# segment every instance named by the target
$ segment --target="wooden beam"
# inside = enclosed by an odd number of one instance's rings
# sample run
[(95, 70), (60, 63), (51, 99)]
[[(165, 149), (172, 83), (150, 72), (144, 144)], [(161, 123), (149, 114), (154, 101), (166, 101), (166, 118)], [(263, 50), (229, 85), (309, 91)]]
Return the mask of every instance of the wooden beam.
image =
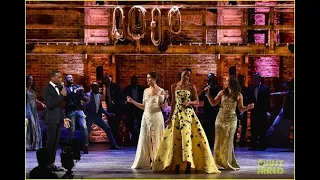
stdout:
[[(274, 33), (275, 33), (274, 29), (272, 27), (270, 30), (270, 44), (269, 48), (270, 50), (274, 50)], [(270, 17), (270, 25), (273, 27), (275, 26), (273, 26), (274, 24), (274, 9), (272, 6), (270, 9), (269, 19)]]
[[(236, 26), (216, 25), (205, 25), (206, 29), (231, 29), (252, 30), (260, 30), (264, 29), (266, 30), (270, 29), (279, 30), (294, 30), (294, 25), (273, 25), (275, 26), (269, 25), (261, 25), (241, 26)], [(113, 27), (110, 25), (79, 25), (67, 26), (47, 25), (31, 24), (27, 24), (25, 29), (80, 29), (110, 29)], [(182, 30), (203, 30), (203, 26), (189, 25), (182, 25)], [(169, 30), (170, 26), (162, 26), (163, 31), (164, 30)], [(146, 27), (150, 29), (152, 27)]]
[[(41, 44), (35, 44), (35, 47), (31, 54), (113, 54), (145, 54), (161, 54), (156, 46), (144, 45), (140, 45), (140, 52), (135, 48), (138, 48), (134, 45), (79, 45), (71, 44), (67, 45)], [(288, 49), (287, 45), (276, 46), (274, 51), (269, 50), (268, 46), (262, 45), (255, 45), (250, 45), (207, 45), (206, 47), (197, 45), (169, 45), (167, 51), (162, 55), (171, 54), (248, 54), (252, 55), (256, 54), (260, 55), (293, 56)]]

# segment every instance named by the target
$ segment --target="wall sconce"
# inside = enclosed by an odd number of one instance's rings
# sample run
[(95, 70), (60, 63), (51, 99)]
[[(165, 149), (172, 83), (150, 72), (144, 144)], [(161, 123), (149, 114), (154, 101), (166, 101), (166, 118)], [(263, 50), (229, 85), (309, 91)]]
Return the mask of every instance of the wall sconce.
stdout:
[(216, 57), (220, 62), (221, 56), (220, 54), (216, 54)]
[(115, 64), (116, 60), (115, 58), (115, 54), (112, 54), (112, 56), (111, 60), (112, 58), (111, 63), (114, 64)]
[(249, 54), (245, 54), (245, 63), (248, 64), (249, 60)]

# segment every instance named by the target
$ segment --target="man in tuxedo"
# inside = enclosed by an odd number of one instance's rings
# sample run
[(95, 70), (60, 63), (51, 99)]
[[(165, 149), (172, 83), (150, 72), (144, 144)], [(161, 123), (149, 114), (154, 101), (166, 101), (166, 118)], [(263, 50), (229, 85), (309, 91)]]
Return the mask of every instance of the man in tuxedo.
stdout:
[(69, 123), (71, 120), (65, 117), (65, 115), (62, 110), (61, 106), (61, 102), (62, 102), (67, 93), (66, 89), (61, 87), (62, 78), (60, 72), (56, 70), (52, 70), (50, 74), (50, 81), (48, 85), (43, 89), (42, 95), (46, 105), (46, 108), (44, 114), (44, 120), (46, 125), (47, 139), (46, 146), (48, 149), (50, 156), (50, 166), (53, 171), (63, 171), (63, 169), (59, 167), (54, 164), (55, 162), (56, 152), (59, 144), (62, 122), (64, 122), (64, 126), (67, 128), (71, 127)]
[(67, 74), (65, 77), (66, 83), (67, 96), (65, 98), (66, 102), (65, 111), (66, 116), (70, 119), (71, 119), (71, 129), (68, 136), (67, 141), (68, 144), (71, 144), (73, 140), (76, 127), (76, 124), (80, 124), (79, 125), (83, 134), (83, 140), (84, 146), (83, 148), (84, 154), (88, 154), (88, 147), (89, 143), (88, 136), (88, 132), (86, 122), (86, 116), (83, 111), (83, 106), (85, 101), (89, 101), (88, 100), (85, 95), (83, 87), (79, 85), (73, 83), (73, 78), (71, 74)]
[[(204, 90), (199, 97), (200, 102), (201, 101), (204, 101), (204, 114), (203, 127), (205, 132), (208, 139), (209, 144), (212, 149), (214, 145), (214, 138), (213, 138), (215, 130), (215, 125), (216, 117), (219, 111), (219, 105), (213, 106), (211, 106), (206, 96), (206, 92)], [(216, 77), (213, 73), (209, 73), (207, 77), (207, 86), (205, 87), (209, 86), (210, 88), (210, 96), (214, 98), (218, 94), (221, 89), (222, 88), (218, 87), (216, 81)]]
[(102, 113), (106, 115), (109, 118), (113, 116), (114, 116), (114, 114), (108, 113), (102, 106), (102, 97), (100, 93), (99, 92), (99, 85), (95, 82), (91, 84), (91, 92), (86, 93), (86, 96), (91, 99), (86, 103), (85, 104), (85, 111), (87, 116), (86, 121), (86, 122), (88, 129), (88, 133), (89, 135), (92, 129), (92, 127), (91, 129), (93, 123), (95, 124), (105, 131), (111, 144), (110, 149), (114, 150), (118, 150), (122, 148), (118, 147), (115, 140), (110, 127), (105, 121), (102, 117)]
[(108, 119), (108, 123), (111, 128), (112, 132), (115, 137), (116, 140), (119, 140), (116, 138), (119, 138), (119, 128), (120, 122), (124, 108), (124, 100), (123, 95), (121, 89), (119, 85), (110, 81), (109, 77), (106, 75), (104, 76), (103, 77), (103, 83), (106, 87), (106, 93), (105, 100), (107, 107), (108, 112), (110, 113), (114, 113), (115, 115), (116, 116), (112, 116)]
[(270, 102), (269, 95), (270, 97), (269, 87), (261, 83), (261, 77), (259, 73), (254, 73), (252, 76), (252, 85), (249, 89), (249, 102), (255, 103), (255, 107), (251, 110), (251, 141), (252, 147), (248, 149), (251, 150), (264, 150), (267, 148), (266, 145), (266, 133), (268, 126), (268, 119), (270, 116)]
[[(138, 141), (140, 127), (142, 118), (143, 110), (142, 110), (131, 103), (126, 103), (127, 116), (128, 116), (127, 122), (125, 123), (126, 125), (130, 130), (132, 134), (132, 139), (134, 143), (137, 143)], [(142, 87), (144, 86), (138, 85), (138, 80), (137, 76), (134, 75), (131, 77), (131, 81), (130, 85), (126, 86), (124, 90), (125, 99), (128, 96), (132, 97), (136, 102), (142, 103), (144, 89), (146, 88)], [(135, 126), (135, 121), (136, 123), (136, 129)]]
[[(243, 112), (240, 112), (237, 107), (236, 111), (237, 119), (237, 130), (239, 126), (239, 121), (240, 119), (241, 126), (242, 128), (241, 127), (240, 143), (239, 143), (241, 147), (244, 147), (245, 145), (245, 139), (247, 128), (247, 111)], [(239, 75), (238, 78), (240, 84), (241, 92), (241, 93), (243, 97), (243, 105), (246, 106), (248, 105), (248, 86), (247, 88), (244, 84), (245, 80), (245, 76), (243, 75)], [(234, 144), (236, 144), (237, 135), (237, 131), (236, 130), (234, 140)]]

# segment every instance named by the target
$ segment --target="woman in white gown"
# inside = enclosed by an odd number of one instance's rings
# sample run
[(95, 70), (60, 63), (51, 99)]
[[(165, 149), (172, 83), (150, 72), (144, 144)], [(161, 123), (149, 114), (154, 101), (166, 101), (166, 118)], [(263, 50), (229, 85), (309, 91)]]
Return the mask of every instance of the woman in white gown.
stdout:
[(144, 111), (142, 118), (140, 132), (136, 154), (134, 162), (131, 168), (134, 169), (150, 169), (157, 153), (159, 146), (163, 136), (164, 128), (164, 118), (161, 109), (165, 109), (167, 105), (166, 94), (162, 88), (157, 85), (157, 75), (154, 71), (147, 74), (147, 82), (150, 87), (145, 89), (143, 95), (143, 99), (142, 104), (134, 101), (131, 97), (127, 96), (127, 102), (132, 103), (136, 106)]

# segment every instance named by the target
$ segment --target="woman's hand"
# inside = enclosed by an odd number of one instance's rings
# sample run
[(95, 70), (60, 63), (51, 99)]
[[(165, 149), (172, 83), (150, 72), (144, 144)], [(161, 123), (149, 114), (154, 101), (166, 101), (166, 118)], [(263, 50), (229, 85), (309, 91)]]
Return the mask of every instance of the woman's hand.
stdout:
[(127, 96), (127, 102), (132, 103), (133, 99), (129, 96)]
[(190, 102), (190, 100), (186, 101), (184, 104), (183, 102), (183, 106), (187, 107), (191, 105)]
[(41, 103), (42, 108), (46, 108), (46, 105), (43, 103)]
[(248, 103), (248, 108), (251, 109), (255, 108), (254, 107), (254, 103), (250, 103), (249, 105)]
[(171, 122), (171, 117), (169, 117), (165, 122), (166, 125), (169, 125)]

